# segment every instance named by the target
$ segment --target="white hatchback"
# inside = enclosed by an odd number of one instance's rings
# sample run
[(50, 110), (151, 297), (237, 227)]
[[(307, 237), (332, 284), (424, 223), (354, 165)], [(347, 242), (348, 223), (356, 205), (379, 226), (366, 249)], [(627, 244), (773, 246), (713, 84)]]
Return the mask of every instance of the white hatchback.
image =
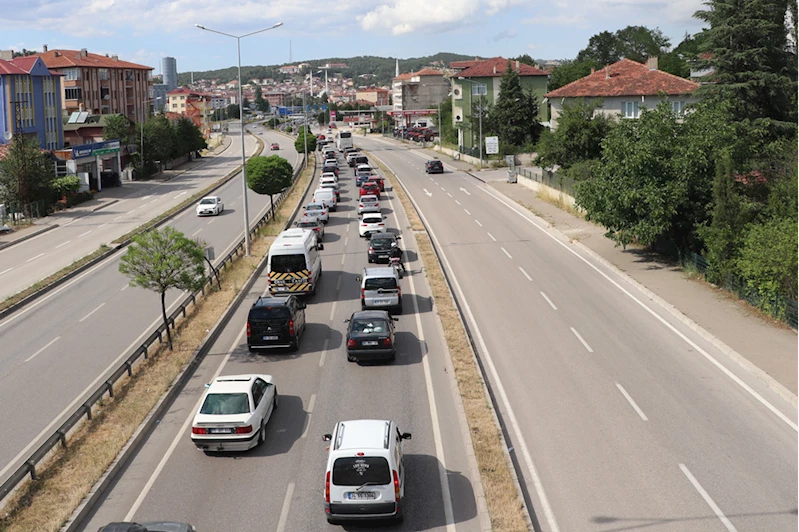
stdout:
[(374, 233), (385, 233), (386, 229), (384, 221), (384, 216), (379, 213), (370, 213), (368, 214), (364, 214), (361, 219), (359, 225), (359, 236), (363, 237), (367, 237)]
[(244, 451), (264, 442), (266, 425), (278, 404), (277, 390), (271, 375), (250, 374), (217, 377), (212, 383), (208, 384), (199, 409), (193, 418), (191, 439), (198, 448), (207, 451)]
[(368, 194), (360, 197), (357, 212), (359, 215), (367, 213), (379, 213), (381, 212), (377, 196)]

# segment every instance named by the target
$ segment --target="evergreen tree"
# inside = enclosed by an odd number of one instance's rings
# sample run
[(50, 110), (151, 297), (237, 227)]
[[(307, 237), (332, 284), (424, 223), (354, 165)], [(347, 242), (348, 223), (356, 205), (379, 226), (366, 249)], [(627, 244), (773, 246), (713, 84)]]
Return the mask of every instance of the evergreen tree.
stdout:
[[(495, 102), (488, 113), (488, 130), (495, 132), (503, 144), (519, 147), (536, 140), (541, 127), (537, 119), (539, 110), (536, 95), (531, 91), (526, 91), (522, 88), (519, 74), (512, 68), (510, 61), (506, 70), (501, 79), (499, 93)], [(484, 134), (485, 132), (486, 121), (484, 118)]]
[(16, 206), (30, 218), (33, 213), (30, 204), (41, 201), (49, 204), (53, 199), (52, 182), (54, 178), (53, 164), (49, 154), (41, 149), (37, 138), (23, 135), (14, 135), (7, 154), (0, 162), (0, 202)]

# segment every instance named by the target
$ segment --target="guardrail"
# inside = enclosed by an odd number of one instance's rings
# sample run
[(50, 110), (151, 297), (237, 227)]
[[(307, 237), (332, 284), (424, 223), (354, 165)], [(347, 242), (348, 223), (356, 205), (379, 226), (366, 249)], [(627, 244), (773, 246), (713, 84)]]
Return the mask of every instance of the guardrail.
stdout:
[[(181, 316), (185, 318), (190, 305), (196, 304), (197, 296), (205, 294), (206, 288), (213, 285), (215, 278), (212, 271), (206, 278), (205, 283), (199, 291), (189, 294), (180, 305), (167, 317), (167, 325), (161, 324), (121, 363), (95, 391), (90, 394), (87, 398), (0, 486), (0, 503), (29, 476), (33, 480), (37, 479), (36, 467), (59, 444), (66, 449), (68, 435), (85, 417), (87, 422), (92, 419), (92, 409), (107, 393), (109, 397), (114, 397), (114, 385), (125, 375), (132, 376), (134, 365), (141, 359), (147, 359), (150, 347), (157, 342), (163, 343), (167, 326), (174, 330), (176, 321)], [(275, 197), (274, 209), (270, 208), (254, 225), (250, 230), (250, 235), (254, 234), (271, 219), (272, 214), (285, 198), (292, 187)], [(243, 237), (228, 254), (215, 265), (216, 270), (227, 268), (238, 254), (243, 251), (245, 242)], [(307, 164), (303, 154), (302, 161), (294, 170), (293, 183), (295, 183)]]

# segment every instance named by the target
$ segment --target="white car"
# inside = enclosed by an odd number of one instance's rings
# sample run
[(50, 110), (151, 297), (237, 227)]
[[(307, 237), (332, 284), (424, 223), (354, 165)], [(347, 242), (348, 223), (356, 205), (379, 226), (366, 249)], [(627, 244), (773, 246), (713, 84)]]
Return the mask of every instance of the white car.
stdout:
[(379, 203), (377, 196), (368, 194), (360, 197), (359, 204), (357, 210), (357, 212), (359, 215), (367, 213), (381, 213)]
[(323, 174), (322, 172), (320, 179), (325, 178), (331, 178), (335, 180), (337, 182), (339, 181), (338, 177), (335, 173), (331, 172), (324, 172)]
[(361, 219), (359, 225), (359, 236), (363, 237), (367, 237), (374, 233), (385, 233), (386, 229), (384, 221), (384, 216), (379, 213), (374, 214), (370, 213), (368, 214), (364, 214)]
[(225, 209), (221, 198), (217, 196), (209, 196), (201, 199), (196, 208), (196, 212), (197, 216), (212, 215), (218, 215)]
[(193, 418), (191, 439), (198, 448), (207, 451), (246, 451), (264, 441), (266, 425), (278, 404), (277, 390), (271, 375), (250, 374), (218, 377), (208, 385), (201, 402), (200, 408)]
[(337, 190), (340, 188), (337, 178), (326, 176), (322, 176), (320, 179), (318, 188), (326, 188), (325, 185), (329, 185)]
[(322, 203), (309, 203), (304, 208), (304, 217), (315, 219), (319, 219), (322, 223), (327, 224), (329, 221), (329, 210), (327, 206)]

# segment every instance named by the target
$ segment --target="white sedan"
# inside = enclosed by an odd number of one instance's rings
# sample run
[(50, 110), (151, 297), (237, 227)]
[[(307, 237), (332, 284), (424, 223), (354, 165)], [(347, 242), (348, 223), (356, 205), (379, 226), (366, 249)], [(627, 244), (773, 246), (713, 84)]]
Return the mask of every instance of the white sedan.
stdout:
[(374, 233), (385, 233), (386, 229), (384, 221), (384, 216), (378, 213), (376, 214), (364, 214), (359, 223), (359, 235), (362, 237), (367, 237)]
[(201, 403), (201, 407), (193, 418), (191, 439), (198, 448), (207, 451), (245, 451), (263, 442), (266, 436), (265, 431), (266, 425), (278, 404), (278, 396), (272, 375), (244, 375), (220, 376), (208, 385)]
[(329, 221), (329, 209), (325, 204), (321, 203), (309, 203), (304, 208), (304, 212), (303, 216), (309, 218), (316, 219), (318, 218), (323, 223), (327, 224)]
[(225, 209), (221, 198), (217, 196), (208, 196), (203, 198), (202, 198), (196, 208), (196, 212), (197, 216), (210, 215), (218, 215)]

